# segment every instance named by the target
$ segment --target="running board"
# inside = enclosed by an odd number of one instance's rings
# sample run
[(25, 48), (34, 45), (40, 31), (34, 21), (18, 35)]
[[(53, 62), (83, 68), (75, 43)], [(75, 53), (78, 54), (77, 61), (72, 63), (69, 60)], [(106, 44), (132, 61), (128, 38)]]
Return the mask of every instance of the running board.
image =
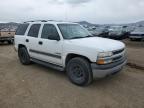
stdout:
[(31, 61), (35, 62), (36, 63), (44, 66), (47, 67), (60, 71), (64, 71), (64, 68), (61, 66), (60, 66), (53, 64), (43, 61), (32, 58), (31, 57)]

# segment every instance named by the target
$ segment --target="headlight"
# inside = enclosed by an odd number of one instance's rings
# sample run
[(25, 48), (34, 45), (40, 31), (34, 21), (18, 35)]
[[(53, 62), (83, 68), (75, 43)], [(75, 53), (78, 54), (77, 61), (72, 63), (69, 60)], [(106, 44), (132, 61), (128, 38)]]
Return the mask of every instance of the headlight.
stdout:
[(114, 54), (111, 52), (102, 52), (98, 54), (97, 63), (97, 64), (104, 65), (102, 64), (107, 64), (112, 62), (112, 60), (113, 59), (109, 58), (106, 57), (110, 57)]
[(98, 58), (100, 58), (109, 57), (113, 55), (113, 53), (111, 52), (100, 52), (102, 53), (98, 53)]

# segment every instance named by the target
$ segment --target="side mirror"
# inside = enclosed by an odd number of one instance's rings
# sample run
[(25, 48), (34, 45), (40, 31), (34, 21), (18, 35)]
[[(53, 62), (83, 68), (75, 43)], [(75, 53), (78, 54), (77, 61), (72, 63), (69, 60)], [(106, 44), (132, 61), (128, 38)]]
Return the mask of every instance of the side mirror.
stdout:
[(55, 36), (54, 35), (50, 35), (49, 34), (48, 39), (53, 40), (59, 41), (60, 39), (59, 35)]

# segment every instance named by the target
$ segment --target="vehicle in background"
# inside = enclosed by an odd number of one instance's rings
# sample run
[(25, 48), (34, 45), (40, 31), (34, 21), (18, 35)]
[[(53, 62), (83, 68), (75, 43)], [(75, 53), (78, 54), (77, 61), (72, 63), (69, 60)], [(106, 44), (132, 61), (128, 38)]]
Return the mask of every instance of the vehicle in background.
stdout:
[(125, 36), (126, 30), (125, 32), (122, 26), (113, 26), (109, 28), (108, 38), (115, 39), (123, 39), (128, 38)]
[(8, 44), (12, 44), (14, 40), (15, 30), (8, 29), (4, 28), (6, 29), (1, 29), (0, 32), (0, 42), (4, 43), (2, 42), (8, 42)]
[(95, 34), (95, 30), (91, 29), (86, 29), (94, 36), (99, 36)]
[(108, 29), (100, 27), (95, 28), (97, 29), (89, 29), (89, 31), (92, 35), (102, 37), (107, 37), (108, 35)]
[(130, 28), (127, 26), (122, 26), (123, 28), (123, 33), (124, 39), (129, 37), (129, 35), (132, 30), (132, 28)]
[(144, 27), (137, 27), (134, 31), (130, 33), (130, 37), (129, 35), (130, 40), (143, 40), (144, 38)]

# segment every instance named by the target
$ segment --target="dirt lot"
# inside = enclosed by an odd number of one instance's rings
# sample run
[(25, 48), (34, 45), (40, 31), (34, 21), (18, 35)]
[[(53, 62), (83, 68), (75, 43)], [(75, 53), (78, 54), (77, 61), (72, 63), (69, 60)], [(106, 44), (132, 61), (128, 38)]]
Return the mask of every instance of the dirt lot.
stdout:
[(33, 64), (29, 66), (25, 66), (21, 65), (13, 48), (13, 46), (1, 45), (0, 48), (0, 108), (144, 108), (144, 71), (133, 68), (126, 66), (121, 73), (115, 76), (99, 80), (94, 82), (94, 83), (87, 87), (82, 88), (74, 85), (69, 82), (65, 74), (36, 64)]
[(125, 43), (127, 47), (128, 59), (128, 63), (137, 67), (139, 67), (143, 69), (144, 69), (144, 40), (143, 42), (139, 41), (130, 41), (127, 39), (128, 40), (124, 40), (124, 44)]

